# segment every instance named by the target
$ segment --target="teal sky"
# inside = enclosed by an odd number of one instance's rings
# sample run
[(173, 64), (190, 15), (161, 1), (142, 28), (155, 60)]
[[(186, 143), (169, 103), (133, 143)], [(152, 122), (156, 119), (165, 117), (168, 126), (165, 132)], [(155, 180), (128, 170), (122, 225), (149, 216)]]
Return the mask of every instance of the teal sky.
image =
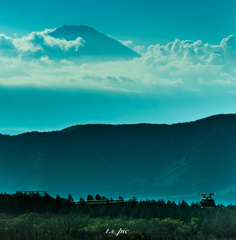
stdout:
[[(235, 13), (236, 5), (235, 1), (202, 1), (173, 0), (161, 1), (120, 0), (56, 1), (49, 0), (33, 1), (25, 0), (19, 1), (14, 0), (1, 3), (0, 14), (1, 18), (0, 27), (0, 41), (0, 133), (9, 134), (16, 134), (28, 131), (46, 131), (60, 129), (76, 124), (97, 123), (121, 124), (126, 123), (170, 123), (191, 121), (215, 114), (236, 112), (236, 40)], [(67, 42), (49, 44), (44, 32), (47, 29), (59, 28), (64, 25), (84, 25), (92, 27), (102, 33), (110, 36), (142, 54), (141, 58), (124, 62), (120, 62), (78, 65), (66, 59), (58, 63), (49, 58), (48, 51), (52, 54), (62, 51), (56, 44), (64, 44), (64, 51), (73, 51), (73, 45), (81, 47), (80, 42), (76, 42), (69, 46)], [(37, 47), (45, 47), (46, 43), (51, 49), (43, 49), (43, 53), (40, 59), (35, 59), (32, 53), (37, 51)], [(45, 40), (41, 46), (37, 41), (37, 37)]]
[(200, 39), (204, 42), (211, 44), (218, 44), (223, 38), (235, 33), (235, 24), (236, 19), (235, 12), (236, 3), (232, 0), (228, 1), (210, 0), (206, 1), (202, 0), (193, 1), (185, 0), (180, 0), (176, 1), (170, 0), (163, 1), (141, 0), (115, 0), (111, 1), (105, 0), (98, 1), (90, 0), (85, 1), (71, 0), (65, 1), (60, 0), (56, 1), (48, 0), (36, 1), (24, 0), (20, 1), (14, 0), (10, 0), (2, 2), (0, 12), (1, 18), (0, 29), (2, 33), (11, 33), (26, 34), (35, 31), (42, 31), (46, 28), (58, 28), (64, 25), (81, 25), (91, 26), (100, 32), (118, 37), (126, 37), (137, 40), (137, 45), (142, 42), (156, 44), (158, 43), (165, 44), (172, 41), (176, 38), (183, 40), (191, 39), (195, 41)]

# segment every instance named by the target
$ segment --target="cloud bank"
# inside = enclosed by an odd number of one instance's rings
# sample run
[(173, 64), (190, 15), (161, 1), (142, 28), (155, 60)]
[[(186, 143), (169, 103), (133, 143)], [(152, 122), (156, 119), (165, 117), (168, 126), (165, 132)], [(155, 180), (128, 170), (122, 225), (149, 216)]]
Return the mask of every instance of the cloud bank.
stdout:
[(42, 32), (33, 32), (27, 36), (20, 38), (14, 38), (8, 37), (4, 34), (0, 34), (0, 55), (7, 57), (18, 57), (31, 59), (32, 58), (40, 58), (44, 56), (49, 56), (54, 59), (54, 58), (61, 57), (65, 56), (65, 52), (69, 55), (75, 53), (73, 52), (78, 52), (79, 48), (83, 46), (84, 39), (78, 38), (73, 41), (67, 41), (64, 39), (60, 39), (51, 37), (48, 33), (52, 32), (54, 30), (46, 30)]
[[(79, 38), (73, 41), (67, 41), (63, 39), (57, 39), (47, 35), (51, 30), (46, 30), (43, 32), (33, 32), (27, 36), (20, 38), (11, 38), (1, 33), (0, 38), (0, 85), (5, 86), (34, 86), (39, 87), (93, 89), (101, 90), (147, 93), (152, 92), (157, 94), (164, 91), (169, 92), (177, 90), (194, 91), (225, 91), (233, 93), (236, 91), (235, 84), (236, 86), (236, 40), (233, 35), (229, 36), (221, 41), (219, 45), (211, 45), (200, 40), (196, 41), (186, 40), (176, 40), (163, 46), (159, 44), (150, 46), (143, 52), (141, 57), (128, 61), (104, 62), (79, 64), (68, 58), (83, 47), (83, 39)], [(136, 51), (144, 51), (144, 46), (136, 46)], [(127, 43), (122, 43), (127, 45), (131, 42), (127, 41)]]

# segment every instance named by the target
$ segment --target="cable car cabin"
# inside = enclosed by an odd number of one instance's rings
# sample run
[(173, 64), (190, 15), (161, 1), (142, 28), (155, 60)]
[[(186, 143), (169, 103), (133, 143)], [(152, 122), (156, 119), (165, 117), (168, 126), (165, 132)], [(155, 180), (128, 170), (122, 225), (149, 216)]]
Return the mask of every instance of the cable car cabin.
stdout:
[(202, 193), (199, 195), (203, 195), (203, 197), (202, 197), (200, 202), (201, 208), (213, 208), (217, 205), (215, 205), (214, 199), (211, 198), (212, 195), (214, 195), (214, 193), (209, 193), (209, 197), (204, 196), (206, 195), (206, 193)]

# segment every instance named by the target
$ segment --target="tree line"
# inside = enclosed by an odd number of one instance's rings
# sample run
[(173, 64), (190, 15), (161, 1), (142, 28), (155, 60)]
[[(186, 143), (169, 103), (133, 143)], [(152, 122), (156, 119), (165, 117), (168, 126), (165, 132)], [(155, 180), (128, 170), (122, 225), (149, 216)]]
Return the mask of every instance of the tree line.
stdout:
[[(185, 201), (177, 202), (158, 200), (150, 200), (138, 202), (126, 202), (114, 204), (107, 202), (106, 204), (90, 205), (85, 202), (81, 204), (76, 204), (70, 194), (66, 199), (57, 195), (55, 199), (48, 195), (42, 196), (35, 194), (30, 195), (19, 193), (10, 195), (3, 192), (0, 196), (0, 239), (47, 239), (128, 239), (140, 239), (144, 240), (167, 239), (219, 239), (236, 238), (236, 206), (232, 205), (225, 206), (219, 205), (212, 209), (201, 209), (199, 202), (188, 205)], [(87, 199), (91, 199), (91, 194)], [(119, 231), (120, 233), (116, 236)]]

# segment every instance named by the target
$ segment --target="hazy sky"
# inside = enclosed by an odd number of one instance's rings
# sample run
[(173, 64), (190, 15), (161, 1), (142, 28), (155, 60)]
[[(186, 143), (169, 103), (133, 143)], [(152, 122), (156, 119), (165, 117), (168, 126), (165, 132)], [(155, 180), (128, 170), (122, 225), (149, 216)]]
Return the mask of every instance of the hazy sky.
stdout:
[[(145, 122), (150, 123), (170, 123), (190, 121), (220, 113), (236, 113), (236, 107), (236, 26), (235, 1), (192, 1), (186, 0), (148, 1), (114, 0), (86, 1), (70, 0), (12, 1), (1, 2), (0, 14), (1, 18), (0, 27), (0, 132), (6, 134), (15, 134), (33, 130), (44, 131), (64, 128), (75, 124), (98, 123), (112, 123), (116, 124)], [(74, 41), (58, 40), (48, 37), (47, 33), (63, 25), (83, 25), (90, 26), (102, 33), (112, 37), (140, 53), (141, 57), (128, 61), (124, 61), (78, 64), (66, 58), (56, 62), (51, 56), (62, 56), (66, 52), (79, 51), (83, 46), (82, 40), (78, 39)]]

